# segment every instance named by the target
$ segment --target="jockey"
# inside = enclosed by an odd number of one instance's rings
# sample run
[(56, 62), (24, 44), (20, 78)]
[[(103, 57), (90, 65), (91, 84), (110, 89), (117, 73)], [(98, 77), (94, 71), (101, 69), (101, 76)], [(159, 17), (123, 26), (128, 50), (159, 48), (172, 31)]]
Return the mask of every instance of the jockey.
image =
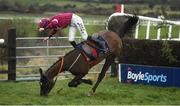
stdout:
[(56, 15), (49, 18), (50, 19), (42, 18), (39, 22), (39, 30), (40, 32), (46, 30), (46, 29), (50, 29), (51, 31), (48, 37), (44, 38), (44, 40), (47, 40), (54, 35), (57, 31), (59, 29), (61, 30), (68, 27), (69, 25), (69, 37), (68, 39), (72, 46), (75, 47), (76, 45), (75, 40), (74, 42), (76, 32), (77, 30), (78, 29), (80, 33), (82, 38), (85, 40), (87, 40), (88, 35), (86, 31), (85, 26), (84, 26), (82, 18), (75, 14), (71, 13), (60, 13)]

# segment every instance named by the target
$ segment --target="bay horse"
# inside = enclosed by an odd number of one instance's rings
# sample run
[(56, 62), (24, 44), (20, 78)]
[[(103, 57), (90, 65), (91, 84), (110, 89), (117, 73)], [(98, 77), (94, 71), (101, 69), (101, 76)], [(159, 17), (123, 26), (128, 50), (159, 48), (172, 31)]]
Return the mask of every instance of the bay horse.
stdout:
[[(94, 96), (96, 89), (104, 77), (106, 72), (114, 60), (116, 56), (119, 56), (122, 51), (122, 41), (119, 35), (116, 33), (112, 31), (102, 31), (98, 33), (97, 34), (97, 35), (103, 37), (107, 44), (109, 49), (109, 51), (105, 53), (101, 53), (97, 59), (95, 63), (96, 64), (87, 62), (83, 55), (82, 55), (81, 51), (75, 48), (75, 49), (69, 52), (64, 56), (59, 58), (59, 60), (54, 63), (47, 71), (43, 72), (42, 69), (39, 70), (40, 74), (40, 82), (39, 80), (40, 86), (40, 95), (43, 96), (47, 96), (54, 86), (57, 79), (57, 75), (65, 71), (69, 71), (71, 73), (75, 76), (68, 84), (69, 87), (76, 87), (82, 83), (84, 83), (92, 85), (92, 81), (88, 79), (83, 79), (83, 78), (88, 72), (91, 68), (100, 62), (105, 59), (105, 62), (96, 82), (92, 88), (92, 89), (89, 94)], [(130, 31), (130, 27), (131, 27), (130, 25), (127, 31), (126, 29), (127, 32)], [(132, 23), (127, 23), (130, 24)]]

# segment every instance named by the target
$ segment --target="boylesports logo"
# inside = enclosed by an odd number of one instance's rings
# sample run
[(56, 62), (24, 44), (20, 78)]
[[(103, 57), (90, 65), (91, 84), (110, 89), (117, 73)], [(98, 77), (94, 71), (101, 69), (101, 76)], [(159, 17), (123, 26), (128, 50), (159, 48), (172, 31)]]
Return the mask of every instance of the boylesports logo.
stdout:
[(158, 75), (154, 74), (150, 74), (149, 72), (142, 73), (140, 70), (138, 73), (134, 73), (132, 69), (133, 68), (128, 67), (128, 68), (127, 72), (128, 70), (127, 77), (127, 82), (132, 82), (132, 81), (136, 82), (139, 81), (143, 81), (148, 83), (153, 82), (160, 82), (165, 83), (167, 80), (167, 76), (163, 74)]

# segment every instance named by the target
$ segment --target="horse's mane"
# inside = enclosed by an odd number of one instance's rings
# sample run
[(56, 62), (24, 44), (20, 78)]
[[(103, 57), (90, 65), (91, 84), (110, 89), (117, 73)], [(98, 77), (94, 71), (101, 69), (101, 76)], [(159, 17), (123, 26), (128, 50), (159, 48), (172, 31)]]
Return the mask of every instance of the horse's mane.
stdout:
[(60, 57), (57, 61), (52, 64), (47, 70), (46, 73), (50, 72), (48, 71), (50, 70), (60, 61), (62, 57)]
[(112, 17), (108, 24), (108, 29), (112, 31), (117, 33), (118, 34), (120, 38), (127, 37), (132, 37), (133, 34), (132, 34), (134, 31), (136, 27), (136, 25), (139, 19), (136, 15), (132, 16), (116, 16)]

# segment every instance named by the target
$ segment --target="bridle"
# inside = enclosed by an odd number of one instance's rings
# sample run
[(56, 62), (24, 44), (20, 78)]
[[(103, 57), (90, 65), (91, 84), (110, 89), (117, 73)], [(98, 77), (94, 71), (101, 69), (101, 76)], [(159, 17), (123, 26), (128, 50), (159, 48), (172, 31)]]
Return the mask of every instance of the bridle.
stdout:
[(56, 76), (55, 75), (55, 80), (51, 80), (46, 76), (41, 74), (40, 82), (39, 83), (41, 88), (41, 92), (44, 92), (49, 93), (51, 89), (52, 89), (55, 84), (57, 80), (58, 75), (62, 70), (62, 68), (64, 64), (64, 57), (61, 58), (60, 67)]

